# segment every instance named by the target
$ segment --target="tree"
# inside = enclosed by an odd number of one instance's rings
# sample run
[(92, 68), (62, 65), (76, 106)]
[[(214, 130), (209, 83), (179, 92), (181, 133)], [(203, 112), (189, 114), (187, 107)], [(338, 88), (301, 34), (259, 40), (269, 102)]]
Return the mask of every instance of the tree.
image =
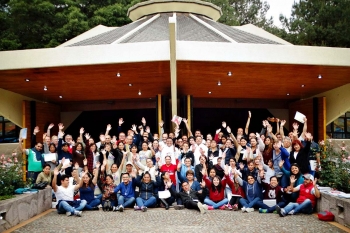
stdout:
[(279, 18), (283, 24), (283, 28), (288, 32), (284, 38), (294, 44), (301, 45), (321, 46), (340, 47), (350, 47), (350, 0), (302, 0), (298, 3), (294, 3), (291, 16), (288, 20), (284, 15)]

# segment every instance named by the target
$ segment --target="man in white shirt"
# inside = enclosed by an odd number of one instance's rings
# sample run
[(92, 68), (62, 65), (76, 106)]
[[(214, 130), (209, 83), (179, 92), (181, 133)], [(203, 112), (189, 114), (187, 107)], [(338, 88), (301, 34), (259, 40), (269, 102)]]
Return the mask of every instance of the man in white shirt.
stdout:
[(208, 153), (208, 147), (206, 145), (202, 144), (202, 138), (201, 136), (197, 136), (195, 142), (195, 144), (191, 145), (190, 150), (192, 150), (194, 154), (194, 166), (200, 163), (199, 160), (200, 155), (204, 154), (206, 157)]
[[(85, 206), (87, 204), (86, 200), (79, 200), (81, 201), (74, 200), (74, 191), (76, 191), (81, 187), (83, 183), (83, 179), (80, 179), (80, 183), (77, 185), (69, 185), (69, 176), (65, 175), (61, 175), (61, 186), (57, 186), (57, 176), (59, 172), (57, 168), (55, 168), (54, 173), (54, 177), (52, 183), (52, 187), (55, 193), (58, 203), (56, 207), (57, 209), (58, 214), (63, 214), (64, 212), (68, 216), (74, 215), (80, 217), (82, 216), (82, 211), (81, 211)], [(82, 178), (85, 174), (85, 172), (82, 172)]]
[(166, 140), (166, 144), (162, 147), (160, 146), (161, 153), (160, 154), (161, 164), (165, 164), (165, 158), (166, 156), (170, 156), (171, 158), (171, 163), (173, 164), (177, 164), (176, 161), (179, 156), (180, 152), (173, 144), (173, 140), (171, 138), (167, 138)]

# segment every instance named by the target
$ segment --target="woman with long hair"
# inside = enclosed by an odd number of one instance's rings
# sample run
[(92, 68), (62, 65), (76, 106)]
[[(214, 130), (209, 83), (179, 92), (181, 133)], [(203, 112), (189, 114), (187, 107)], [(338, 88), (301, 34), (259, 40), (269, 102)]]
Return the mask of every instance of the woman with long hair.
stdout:
[[(81, 186), (79, 190), (80, 194), (80, 198), (81, 200), (85, 200), (88, 202), (87, 203), (84, 208), (87, 210), (99, 210), (98, 206), (101, 202), (100, 198), (95, 198), (94, 193), (97, 182), (97, 180), (98, 176), (94, 176), (93, 179), (90, 173), (85, 173), (82, 178), (83, 179), (83, 183), (82, 188)], [(97, 169), (99, 169), (100, 164), (98, 163), (96, 166)]]

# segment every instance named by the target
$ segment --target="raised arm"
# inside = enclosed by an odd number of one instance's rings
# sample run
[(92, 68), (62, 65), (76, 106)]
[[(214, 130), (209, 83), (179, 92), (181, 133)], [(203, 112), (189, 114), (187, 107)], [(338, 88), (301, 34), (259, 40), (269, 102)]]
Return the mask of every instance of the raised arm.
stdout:
[(54, 176), (52, 182), (52, 187), (55, 193), (56, 191), (57, 193), (57, 176), (59, 173), (58, 168), (55, 168), (54, 171)]
[(46, 134), (49, 138), (51, 136), (50, 131), (54, 126), (54, 124), (52, 123), (48, 126)]
[(109, 135), (110, 130), (112, 129), (111, 124), (108, 124), (106, 128), (105, 136)]
[(248, 134), (249, 130), (250, 121), (251, 117), (251, 113), (252, 112), (248, 111), (248, 117), (247, 122), (245, 128), (245, 134)]
[(281, 120), (280, 129), (280, 134), (283, 140), (284, 136), (285, 138), (284, 131), (284, 126), (286, 122), (286, 120)]
[(181, 120), (184, 122), (188, 132), (189, 136), (193, 136), (193, 134), (188, 123), (188, 120), (184, 118)]
[(304, 123), (303, 130), (301, 135), (302, 139), (303, 137), (304, 139), (307, 132), (307, 119), (308, 118), (304, 117)]

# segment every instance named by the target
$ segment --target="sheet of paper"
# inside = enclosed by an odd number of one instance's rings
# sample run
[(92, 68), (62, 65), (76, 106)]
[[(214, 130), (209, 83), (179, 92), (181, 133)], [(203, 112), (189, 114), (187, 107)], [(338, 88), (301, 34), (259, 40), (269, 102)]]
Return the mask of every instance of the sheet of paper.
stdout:
[(45, 163), (46, 162), (52, 162), (50, 161), (55, 160), (56, 162), (57, 157), (56, 159), (56, 154), (54, 153), (49, 153), (47, 154), (42, 155), (44, 156)]
[(306, 123), (304, 121), (304, 118), (307, 117), (303, 114), (297, 111), (295, 115), (294, 119), (302, 123)]
[(25, 139), (27, 139), (27, 128), (22, 128), (20, 131), (20, 138)]

